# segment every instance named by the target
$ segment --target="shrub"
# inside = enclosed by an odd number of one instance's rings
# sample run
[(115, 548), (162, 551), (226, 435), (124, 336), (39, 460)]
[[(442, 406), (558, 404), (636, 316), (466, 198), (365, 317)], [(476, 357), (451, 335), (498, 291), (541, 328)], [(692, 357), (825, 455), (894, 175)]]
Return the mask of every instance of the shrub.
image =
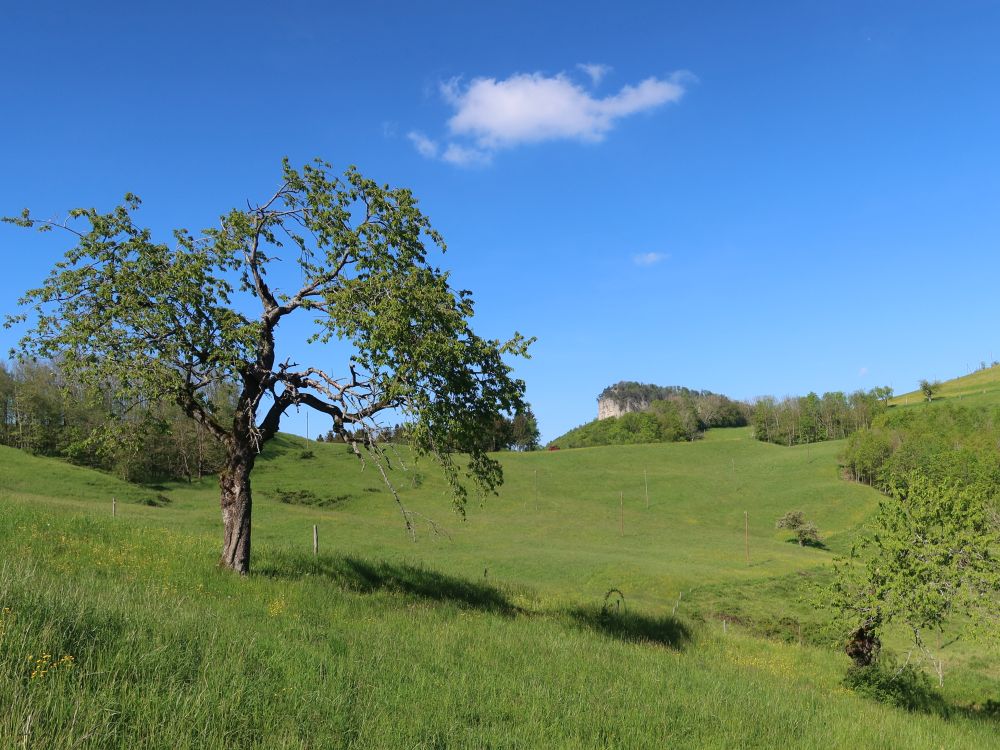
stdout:
[(815, 524), (805, 519), (804, 515), (802, 511), (790, 511), (776, 521), (776, 528), (784, 528), (793, 531), (800, 546), (817, 546), (821, 544), (818, 529)]

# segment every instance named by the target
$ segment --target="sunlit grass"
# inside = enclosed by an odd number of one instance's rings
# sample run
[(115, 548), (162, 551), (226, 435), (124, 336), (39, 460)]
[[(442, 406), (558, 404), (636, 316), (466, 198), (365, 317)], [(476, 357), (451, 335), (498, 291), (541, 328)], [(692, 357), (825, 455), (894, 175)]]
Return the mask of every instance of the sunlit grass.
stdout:
[[(874, 491), (838, 479), (835, 444), (783, 448), (747, 441), (745, 431), (726, 431), (700, 443), (603, 448), (503, 456), (508, 480), (499, 497), (470, 505), (466, 522), (453, 515), (442, 483), (425, 463), (393, 475), (407, 506), (447, 527), (450, 539), (421, 528), (415, 543), (405, 533), (396, 506), (370, 467), (363, 471), (341, 446), (316, 445), (280, 438), (255, 471), (254, 575), (241, 580), (214, 567), (221, 534), (215, 481), (137, 489), (103, 475), (3, 448), (0, 454), (0, 747), (66, 748), (207, 747), (772, 747), (793, 741), (801, 747), (999, 747), (995, 721), (908, 713), (856, 696), (842, 685), (848, 659), (828, 644), (808, 583), (822, 579), (832, 554), (847, 549), (858, 525), (878, 502)], [(971, 644), (954, 659), (944, 695), (956, 707), (998, 698), (994, 655)], [(775, 518), (797, 508), (817, 523), (831, 550), (801, 549), (773, 526)], [(277, 502), (276, 491), (292, 487), (339, 499), (323, 509)], [(320, 526), (320, 558), (312, 558), (312, 524)], [(745, 560), (744, 511), (749, 517), (750, 565)], [(160, 508), (142, 504), (149, 494), (168, 500)], [(604, 595), (620, 588), (625, 603)]]

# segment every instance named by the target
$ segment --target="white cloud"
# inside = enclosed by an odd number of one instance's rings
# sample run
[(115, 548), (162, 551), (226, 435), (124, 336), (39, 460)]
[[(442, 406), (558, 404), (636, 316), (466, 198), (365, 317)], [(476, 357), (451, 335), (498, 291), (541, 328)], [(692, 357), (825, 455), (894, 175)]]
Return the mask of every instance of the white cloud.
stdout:
[(438, 152), (438, 147), (437, 143), (418, 131), (410, 131), (406, 136), (414, 145), (419, 154), (427, 158), (433, 158), (437, 156)]
[[(520, 145), (555, 140), (573, 140), (592, 143), (602, 141), (621, 118), (679, 101), (685, 93), (684, 82), (692, 78), (688, 73), (677, 73), (667, 78), (650, 77), (635, 85), (625, 85), (617, 93), (601, 98), (596, 97), (562, 73), (552, 76), (533, 74), (516, 74), (505, 79), (477, 78), (465, 85), (457, 78), (439, 86), (439, 91), (454, 112), (447, 123), (450, 137), (434, 140), (418, 130), (406, 134), (420, 155), (464, 167), (488, 165), (498, 151)], [(604, 65), (589, 63), (578, 65), (590, 78), (593, 85), (597, 85), (611, 68)]]
[(611, 67), (606, 65), (593, 63), (580, 63), (576, 67), (586, 73), (591, 79), (592, 85), (598, 86), (607, 73), (611, 72)]
[(868, 373), (868, 367), (864, 366), (862, 366), (859, 370), (859, 376), (862, 377), (866, 376)]
[(453, 136), (470, 138), (480, 149), (491, 151), (523, 144), (562, 139), (596, 142), (602, 140), (620, 118), (678, 101), (685, 91), (676, 75), (668, 80), (650, 77), (634, 86), (626, 85), (616, 94), (602, 98), (596, 98), (562, 74), (550, 77), (534, 73), (514, 75), (506, 79), (476, 78), (463, 88), (456, 79), (442, 85), (442, 94), (456, 111), (447, 123)]
[(654, 265), (668, 258), (667, 254), (655, 252), (646, 252), (648, 253), (637, 254), (632, 257), (633, 263), (638, 266), (645, 267)]
[(492, 159), (492, 153), (473, 147), (468, 147), (453, 143), (449, 143), (441, 158), (445, 161), (460, 166), (483, 166), (489, 164)]

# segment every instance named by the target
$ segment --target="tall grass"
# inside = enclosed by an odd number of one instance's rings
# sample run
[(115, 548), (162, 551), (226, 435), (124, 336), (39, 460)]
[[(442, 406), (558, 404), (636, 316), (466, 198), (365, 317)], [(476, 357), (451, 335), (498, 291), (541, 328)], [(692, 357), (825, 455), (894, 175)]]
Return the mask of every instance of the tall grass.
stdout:
[[(955, 713), (951, 719), (880, 704), (843, 686), (846, 658), (831, 649), (753, 637), (753, 626), (796, 595), (795, 580), (821, 572), (824, 552), (799, 549), (762, 522), (752, 530), (756, 569), (728, 554), (731, 503), (742, 499), (763, 516), (818, 491), (850, 519), (863, 515), (872, 495), (864, 488), (840, 489), (804, 452), (721, 440), (699, 446), (665, 446), (683, 454), (641, 447), (628, 454), (578, 451), (507, 459), (510, 482), (499, 501), (471, 510), (469, 523), (455, 526), (451, 541), (427, 535), (408, 543), (386, 498), (370, 491), (367, 475), (343, 473), (334, 490), (316, 478), (345, 469), (335, 448), (322, 446), (307, 469), (294, 450), (274, 456), (256, 482), (258, 504), (254, 575), (243, 580), (216, 570), (218, 508), (210, 485), (156, 489), (172, 499), (164, 508), (142, 505), (140, 491), (111, 518), (107, 494), (128, 491), (113, 480), (49, 461), (37, 463), (11, 451), (0, 460), (0, 748), (31, 748), (756, 747), (999, 747), (997, 725), (982, 712)], [(647, 462), (659, 477), (650, 514), (635, 501), (636, 528), (621, 541), (602, 495)], [(331, 509), (290, 506), (266, 497), (273, 485), (352, 495)], [(406, 500), (437, 516), (448, 504), (430, 475)], [(312, 521), (323, 524), (323, 554), (313, 560), (308, 530)], [(850, 536), (850, 522), (829, 511), (831, 537)], [(735, 457), (743, 489), (724, 491), (733, 478), (719, 473)], [(536, 469), (543, 484), (537, 509), (526, 492)], [(740, 614), (747, 626), (720, 630), (719, 614)], [(606, 605), (603, 594), (614, 585), (624, 590), (624, 606)], [(793, 477), (803, 494), (792, 497), (780, 477)], [(995, 681), (976, 684), (984, 700)], [(680, 585), (688, 592), (672, 615)]]

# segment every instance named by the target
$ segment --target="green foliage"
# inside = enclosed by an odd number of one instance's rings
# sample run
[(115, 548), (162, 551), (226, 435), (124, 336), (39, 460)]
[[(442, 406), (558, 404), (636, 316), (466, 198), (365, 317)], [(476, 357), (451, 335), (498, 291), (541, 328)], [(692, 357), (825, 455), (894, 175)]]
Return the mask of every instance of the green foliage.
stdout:
[[(62, 456), (77, 464), (110, 471), (130, 481), (149, 482), (171, 479), (193, 480), (218, 470), (223, 462), (224, 450), (202, 425), (188, 419), (178, 406), (168, 401), (139, 402), (126, 407), (109, 392), (96, 390), (73, 381), (59, 363), (22, 361), (9, 370), (0, 365), (0, 411), (5, 417), (0, 423), (0, 443), (22, 449), (37, 455)], [(206, 394), (218, 415), (232, 414), (232, 387), (218, 386), (207, 389)]]
[(772, 397), (764, 397), (757, 400), (753, 407), (752, 423), (755, 437), (760, 440), (785, 445), (804, 444), (844, 438), (857, 430), (867, 428), (877, 416), (885, 411), (892, 391), (887, 386), (866, 391), (856, 391), (848, 395), (841, 392), (827, 392), (821, 397), (814, 393), (801, 397), (791, 397), (778, 401)]
[(987, 497), (972, 488), (913, 474), (904, 489), (896, 488), (882, 503), (852, 556), (857, 560), (840, 563), (831, 592), (833, 604), (854, 624), (877, 636), (890, 624), (901, 624), (912, 634), (913, 646), (932, 659), (942, 679), (940, 656), (932, 652), (927, 639), (929, 633), (943, 633), (947, 625), (974, 631), (995, 631), (998, 623), (998, 596), (1000, 592), (1000, 569), (994, 556), (1000, 537)]
[(642, 411), (627, 412), (618, 417), (599, 419), (576, 428), (550, 443), (563, 448), (590, 447), (604, 445), (624, 445), (645, 443), (690, 441), (699, 438), (706, 425), (699, 419), (696, 401), (677, 398), (654, 400)]
[(945, 718), (949, 717), (952, 712), (949, 705), (933, 687), (927, 675), (908, 663), (899, 668), (892, 660), (884, 659), (867, 666), (854, 666), (849, 669), (844, 679), (844, 686), (860, 695), (878, 702), (910, 711), (938, 714)]
[[(488, 456), (480, 436), (501, 416), (523, 410), (524, 383), (514, 377), (504, 357), (526, 356), (530, 341), (516, 333), (507, 341), (483, 339), (470, 328), (474, 305), (470, 291), (452, 289), (449, 276), (431, 263), (427, 248), (445, 250), (443, 242), (409, 190), (384, 187), (350, 167), (342, 178), (329, 175), (330, 165), (318, 161), (297, 171), (285, 160), (280, 188), (264, 203), (223, 214), (220, 226), (194, 234), (178, 228), (171, 244), (154, 242), (151, 231), (134, 223), (140, 200), (129, 193), (122, 205), (105, 214), (91, 208), (71, 210), (69, 230), (76, 242), (40, 287), (28, 291), (21, 302), (30, 312), (7, 319), (8, 326), (27, 321), (31, 327), (20, 342), (22, 357), (57, 361), (72, 382), (112, 395), (124, 415), (140, 404), (172, 402), (225, 446), (226, 459), (222, 501), (227, 531), (223, 563), (246, 573), (249, 563), (249, 476), (262, 445), (275, 436), (287, 408), (305, 406), (330, 416), (335, 431), (385, 471), (376, 415), (394, 409), (412, 423), (409, 436), (413, 449), (438, 461), (458, 510), (465, 508), (467, 480), (482, 492), (495, 491), (503, 479), (500, 464)], [(353, 350), (338, 371), (351, 373), (338, 379), (316, 366), (299, 366), (277, 356), (276, 330), (283, 319), (292, 314), (314, 320), (309, 342), (345, 341)], [(234, 418), (218, 413), (210, 396), (213, 387), (236, 383)], [(291, 263), (298, 290), (283, 294), (273, 276)], [(46, 230), (53, 225), (26, 212), (6, 222)], [(453, 452), (467, 451), (468, 461), (456, 462)]]
[(939, 380), (930, 381), (926, 379), (919, 380), (918, 388), (927, 402), (932, 402), (934, 395), (941, 389), (941, 384)]
[(851, 478), (871, 485), (885, 492), (891, 492), (893, 488), (905, 489), (911, 475), (920, 474), (938, 483), (948, 482), (970, 487), (987, 496), (1000, 494), (1000, 457), (995, 449), (1000, 442), (1000, 410), (995, 406), (969, 407), (947, 403), (926, 409), (893, 409), (876, 419), (870, 429), (862, 430), (849, 437), (842, 461)]
[(808, 545), (817, 546), (821, 545), (821, 540), (819, 536), (818, 529), (814, 523), (806, 519), (803, 511), (789, 511), (776, 521), (776, 528), (791, 530), (795, 535), (800, 546), (804, 546)]
[(513, 415), (502, 415), (497, 417), (492, 424), (480, 434), (479, 439), (484, 449), (491, 451), (509, 450), (524, 451), (538, 450), (540, 433), (536, 418), (529, 405), (525, 404), (523, 408), (519, 408)]
[(699, 438), (705, 430), (710, 428), (743, 426), (747, 424), (748, 406), (743, 403), (709, 391), (700, 391), (678, 386), (661, 386), (623, 381), (605, 389), (598, 397), (598, 401), (610, 400), (625, 412), (619, 416), (596, 420), (574, 429), (549, 443), (564, 448), (637, 444), (641, 443), (690, 441)]

